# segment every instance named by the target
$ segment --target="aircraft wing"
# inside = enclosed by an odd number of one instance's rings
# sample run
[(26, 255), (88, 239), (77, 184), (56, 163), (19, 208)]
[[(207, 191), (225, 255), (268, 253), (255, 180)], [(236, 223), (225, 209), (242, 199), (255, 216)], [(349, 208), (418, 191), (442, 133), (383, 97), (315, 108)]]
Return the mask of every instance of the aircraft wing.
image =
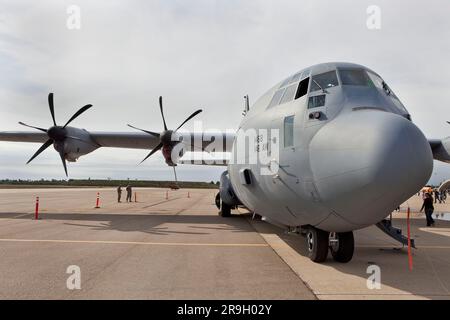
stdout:
[(123, 148), (140, 149), (145, 149), (149, 150), (155, 148), (160, 142), (158, 138), (145, 133), (135, 132), (93, 132), (89, 134), (93, 140), (101, 147)]
[[(159, 138), (145, 133), (137, 132), (86, 132), (94, 143), (100, 147), (143, 149), (150, 150), (156, 147), (160, 142)], [(215, 133), (207, 132), (190, 133), (183, 133), (183, 142), (187, 148), (191, 147), (194, 151), (204, 151), (227, 152), (231, 152), (231, 147), (235, 137), (235, 133)], [(0, 132), (0, 141), (38, 143), (44, 143), (49, 138), (45, 132), (25, 131), (9, 131), (5, 132)], [(191, 139), (185, 139), (186, 137)]]
[(8, 132), (0, 132), (0, 141), (19, 142), (41, 143), (43, 143), (48, 140), (48, 137), (46, 133), (42, 132), (31, 131), (29, 132), (12, 131)]
[(443, 162), (450, 163), (450, 137), (445, 138), (441, 140), (442, 139), (430, 139), (428, 140), (433, 153), (433, 159), (438, 160)]

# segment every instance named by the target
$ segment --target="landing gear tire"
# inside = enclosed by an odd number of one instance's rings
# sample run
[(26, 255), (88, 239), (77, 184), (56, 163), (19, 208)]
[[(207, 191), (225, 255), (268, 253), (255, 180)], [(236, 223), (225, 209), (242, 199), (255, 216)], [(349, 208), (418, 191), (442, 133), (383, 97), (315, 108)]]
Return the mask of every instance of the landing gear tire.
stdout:
[(324, 262), (328, 256), (329, 238), (329, 233), (325, 231), (312, 227), (307, 230), (306, 235), (308, 255), (311, 260), (315, 262)]
[(353, 232), (345, 232), (341, 233), (330, 233), (330, 251), (332, 256), (335, 261), (343, 263), (347, 263), (352, 259), (354, 251), (354, 239)]
[(221, 202), (221, 208), (219, 212), (219, 216), (224, 217), (230, 217), (231, 215), (231, 206), (230, 206), (226, 204), (222, 201)]

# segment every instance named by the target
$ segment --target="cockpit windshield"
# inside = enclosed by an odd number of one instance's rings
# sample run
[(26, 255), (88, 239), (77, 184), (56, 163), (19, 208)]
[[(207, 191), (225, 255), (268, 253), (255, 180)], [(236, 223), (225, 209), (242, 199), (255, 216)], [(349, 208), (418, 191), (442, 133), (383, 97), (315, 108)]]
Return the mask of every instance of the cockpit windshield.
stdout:
[(339, 69), (339, 72), (342, 85), (352, 85), (369, 86), (373, 85), (369, 77), (365, 71), (361, 69)]
[(312, 76), (311, 87), (310, 92), (316, 91), (319, 90), (325, 90), (325, 89), (333, 87), (338, 86), (338, 81), (336, 73), (337, 72), (333, 70), (333, 71), (326, 72), (321, 74), (319, 74)]
[(340, 78), (342, 85), (366, 86), (373, 87), (384, 90), (386, 94), (396, 99), (398, 99), (388, 85), (384, 82), (382, 78), (372, 72), (361, 69), (347, 69), (339, 68), (338, 70)]

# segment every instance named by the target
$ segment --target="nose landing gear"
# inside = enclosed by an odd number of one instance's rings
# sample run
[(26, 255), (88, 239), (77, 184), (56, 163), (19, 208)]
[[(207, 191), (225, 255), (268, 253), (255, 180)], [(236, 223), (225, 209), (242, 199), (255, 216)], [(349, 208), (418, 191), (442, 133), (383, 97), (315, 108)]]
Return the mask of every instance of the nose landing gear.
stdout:
[(308, 255), (311, 260), (315, 262), (324, 262), (327, 258), (328, 254), (328, 250), (330, 250), (332, 256), (335, 261), (343, 263), (349, 262), (352, 258), (354, 251), (354, 241), (353, 232), (344, 232), (340, 233), (323, 231), (314, 227), (309, 227), (306, 231), (306, 236)]

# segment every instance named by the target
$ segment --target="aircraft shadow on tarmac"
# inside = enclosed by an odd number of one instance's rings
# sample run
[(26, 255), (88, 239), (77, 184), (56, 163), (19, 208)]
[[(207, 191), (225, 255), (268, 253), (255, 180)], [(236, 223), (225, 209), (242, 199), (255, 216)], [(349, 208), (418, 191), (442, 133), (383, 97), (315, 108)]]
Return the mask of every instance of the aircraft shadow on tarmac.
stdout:
[[(140, 232), (157, 235), (183, 234), (188, 235), (209, 235), (217, 231), (238, 232), (255, 232), (252, 226), (243, 217), (243, 215), (234, 215), (225, 219), (219, 216), (203, 215), (175, 215), (150, 213), (144, 214), (133, 214), (127, 213), (123, 214), (117, 213), (113, 214), (103, 213), (96, 214), (84, 213), (43, 213), (39, 215), (41, 220), (57, 220), (64, 221), (64, 225), (70, 226), (87, 227), (93, 230), (112, 230), (124, 232)], [(165, 224), (180, 224), (187, 225), (181, 230), (176, 230), (168, 226), (161, 226)], [(30, 215), (23, 215), (15, 213), (16, 219), (30, 219)], [(9, 214), (2, 213), (0, 218), (8, 218)], [(76, 223), (72, 221), (82, 221), (86, 223)], [(89, 222), (98, 222), (94, 224), (89, 224)]]
[[(372, 264), (380, 266), (382, 273), (381, 286), (386, 286), (419, 296), (432, 299), (441, 298), (450, 298), (450, 241), (450, 237), (446, 236), (450, 227), (450, 222), (439, 220), (434, 228), (424, 228), (424, 219), (412, 219), (412, 235), (416, 240), (419, 249), (413, 250), (414, 266), (413, 272), (408, 270), (408, 256), (407, 249), (396, 244), (379, 230), (373, 227), (355, 234), (355, 241), (356, 245), (354, 258), (351, 262), (344, 264), (333, 261), (331, 257), (317, 268), (332, 268), (338, 272), (335, 277), (330, 277), (330, 282), (347, 281), (348, 275), (360, 278), (361, 288), (352, 288), (354, 295), (362, 294), (367, 295), (384, 295), (385, 291), (378, 292), (374, 290), (368, 292), (365, 284), (368, 277), (367, 267)], [(63, 221), (63, 225), (79, 227), (86, 227), (92, 230), (112, 230), (124, 232), (141, 232), (153, 235), (195, 235), (206, 236), (219, 232), (242, 232), (255, 233), (255, 228), (247, 221), (252, 218), (248, 214), (234, 215), (229, 218), (207, 215), (174, 215), (151, 213), (144, 214), (72, 213), (42, 213), (42, 220), (58, 220)], [(304, 237), (297, 235), (286, 234), (282, 229), (261, 221), (253, 221), (262, 227), (264, 233), (270, 233), (277, 234), (290, 248), (303, 257), (308, 256)], [(17, 213), (1, 213), (0, 218), (30, 220), (30, 215), (21, 216)], [(393, 219), (402, 229), (406, 230), (403, 219)], [(375, 245), (365, 246), (369, 238), (376, 241)], [(164, 226), (164, 224), (175, 224), (175, 226)], [(307, 259), (308, 263), (314, 264)]]

